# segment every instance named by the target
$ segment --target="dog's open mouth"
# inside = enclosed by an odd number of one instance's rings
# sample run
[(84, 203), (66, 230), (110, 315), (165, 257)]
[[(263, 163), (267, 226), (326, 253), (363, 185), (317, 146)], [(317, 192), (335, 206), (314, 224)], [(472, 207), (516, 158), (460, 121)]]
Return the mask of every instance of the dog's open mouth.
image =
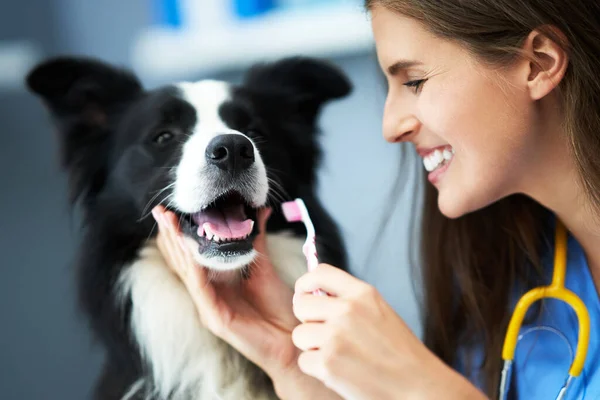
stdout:
[(243, 196), (236, 192), (230, 192), (219, 197), (200, 211), (192, 214), (180, 214), (182, 231), (193, 238), (199, 243), (199, 252), (209, 256), (236, 256), (252, 251), (252, 240), (258, 231), (255, 225), (257, 209), (251, 206)]

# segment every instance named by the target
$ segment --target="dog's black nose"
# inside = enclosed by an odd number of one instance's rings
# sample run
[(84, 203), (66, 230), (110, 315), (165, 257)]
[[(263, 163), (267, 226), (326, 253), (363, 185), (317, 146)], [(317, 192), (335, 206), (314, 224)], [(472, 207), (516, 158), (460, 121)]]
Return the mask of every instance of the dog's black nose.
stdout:
[(248, 138), (240, 134), (223, 134), (216, 137), (210, 141), (206, 149), (206, 157), (207, 163), (217, 166), (219, 168), (233, 173), (242, 171), (250, 167), (254, 162), (254, 149), (253, 145)]

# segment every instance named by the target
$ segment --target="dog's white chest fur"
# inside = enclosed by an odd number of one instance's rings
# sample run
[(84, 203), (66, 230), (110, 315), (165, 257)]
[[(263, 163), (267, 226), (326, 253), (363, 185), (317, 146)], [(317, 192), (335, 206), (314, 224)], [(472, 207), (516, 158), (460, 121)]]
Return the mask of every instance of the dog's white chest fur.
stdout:
[[(122, 272), (119, 285), (121, 300), (130, 297), (132, 302), (131, 327), (144, 360), (151, 368), (149, 375), (136, 383), (125, 397), (138, 395), (143, 391), (150, 397), (154, 396), (164, 399), (209, 399), (238, 400), (275, 398), (269, 391), (249, 396), (251, 374), (246, 373), (255, 366), (236, 351), (201, 325), (196, 309), (183, 283), (167, 266), (156, 246), (151, 241), (140, 253), (139, 259)], [(267, 235), (268, 251), (273, 264), (282, 280), (292, 287), (296, 279), (306, 271), (306, 261), (301, 251), (303, 240), (283, 234)]]

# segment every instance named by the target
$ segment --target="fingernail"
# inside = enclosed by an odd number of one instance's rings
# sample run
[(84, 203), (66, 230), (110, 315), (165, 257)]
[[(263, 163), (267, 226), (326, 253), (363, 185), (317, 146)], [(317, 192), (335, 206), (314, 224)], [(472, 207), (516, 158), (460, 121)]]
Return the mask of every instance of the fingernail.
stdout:
[(294, 305), (296, 304), (297, 295), (295, 292), (292, 299), (293, 306)]

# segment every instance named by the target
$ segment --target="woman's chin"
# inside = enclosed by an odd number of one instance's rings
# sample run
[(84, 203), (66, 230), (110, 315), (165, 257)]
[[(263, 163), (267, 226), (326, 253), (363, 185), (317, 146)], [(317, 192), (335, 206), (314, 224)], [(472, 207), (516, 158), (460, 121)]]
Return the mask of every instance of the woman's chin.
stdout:
[(441, 213), (446, 217), (450, 219), (456, 219), (470, 212), (470, 208), (467, 207), (467, 203), (464, 194), (455, 192), (453, 193), (443, 189), (438, 192), (438, 207)]
[(447, 187), (438, 191), (438, 208), (443, 215), (450, 219), (456, 219), (468, 214), (485, 208), (505, 197), (498, 195), (488, 195), (485, 191), (479, 190), (470, 190), (463, 188), (453, 190)]

